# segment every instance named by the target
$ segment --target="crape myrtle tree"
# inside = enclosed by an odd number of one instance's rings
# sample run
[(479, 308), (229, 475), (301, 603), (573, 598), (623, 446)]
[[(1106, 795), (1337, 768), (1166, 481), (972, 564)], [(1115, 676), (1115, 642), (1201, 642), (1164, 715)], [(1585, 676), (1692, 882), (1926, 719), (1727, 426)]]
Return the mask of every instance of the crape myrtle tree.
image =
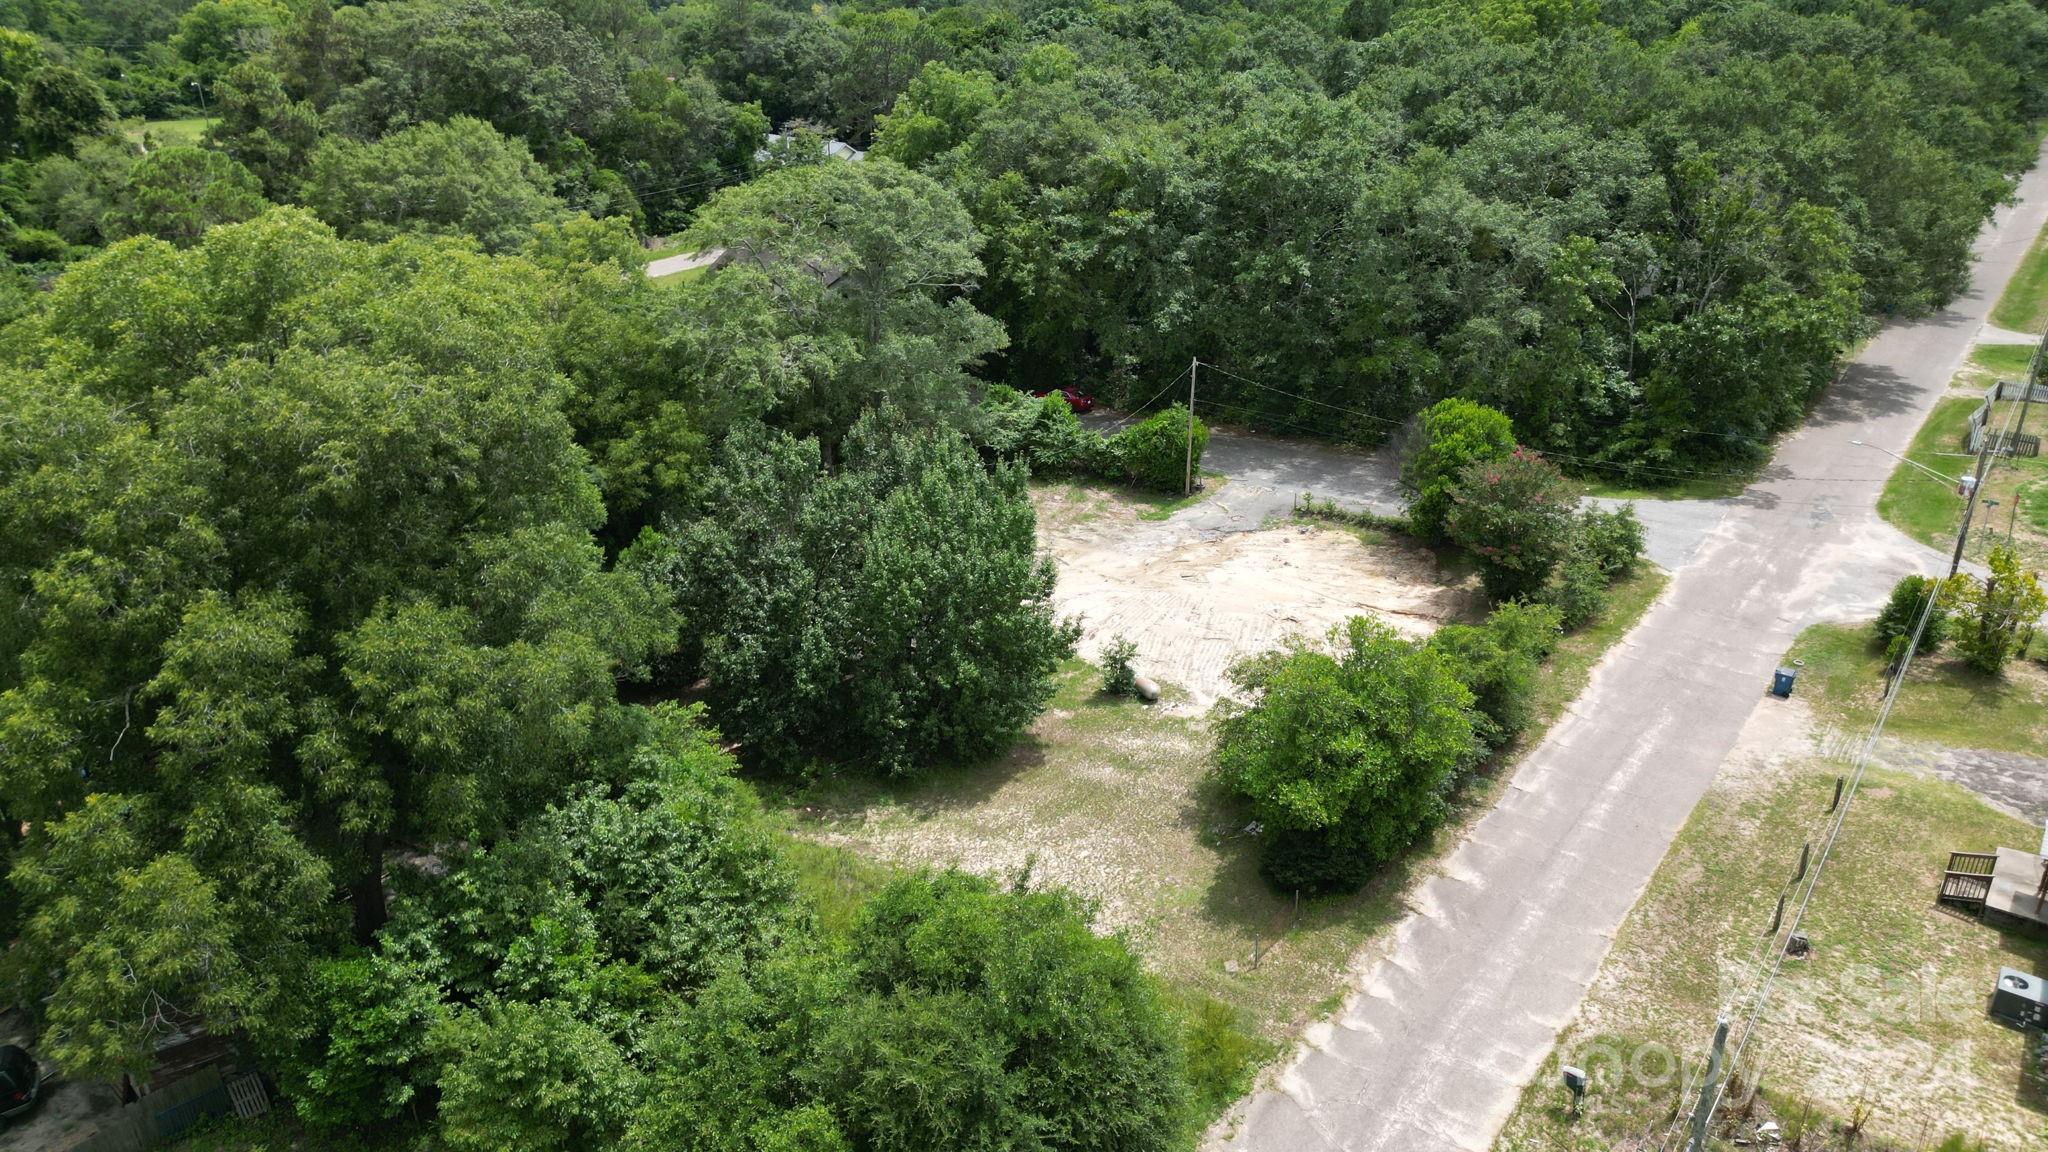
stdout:
[[(349, 927), (365, 941), (385, 922), (385, 846), (487, 838), (561, 793), (616, 724), (615, 681), (672, 643), (675, 623), (665, 597), (629, 556), (609, 566), (592, 535), (603, 514), (586, 455), (575, 445), (544, 335), (545, 275), (536, 267), (429, 241), (348, 243), (302, 212), (280, 209), (249, 223), (216, 228), (188, 250), (146, 238), (124, 242), (60, 278), (46, 306), (0, 333), (7, 423), (0, 439), (0, 571), (10, 605), (0, 623), (0, 783), (8, 819), (34, 823), (14, 871), (28, 919), (7, 967), (19, 1002), (44, 1006), (59, 1062), (81, 1074), (142, 1067), (168, 1004), (258, 1033), (293, 1030), (305, 953)], [(100, 897), (56, 899), (90, 853)]]

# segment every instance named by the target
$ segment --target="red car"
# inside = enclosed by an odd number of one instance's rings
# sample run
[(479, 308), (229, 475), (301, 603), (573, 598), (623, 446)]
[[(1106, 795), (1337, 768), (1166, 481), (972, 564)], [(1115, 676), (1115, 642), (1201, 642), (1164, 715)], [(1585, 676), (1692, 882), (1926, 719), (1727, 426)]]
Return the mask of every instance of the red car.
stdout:
[(1056, 393), (1062, 396), (1076, 413), (1086, 413), (1091, 411), (1095, 404), (1095, 398), (1091, 395), (1081, 393), (1074, 389), (1064, 387), (1059, 389), (1034, 391), (1032, 395), (1037, 398), (1043, 398)]

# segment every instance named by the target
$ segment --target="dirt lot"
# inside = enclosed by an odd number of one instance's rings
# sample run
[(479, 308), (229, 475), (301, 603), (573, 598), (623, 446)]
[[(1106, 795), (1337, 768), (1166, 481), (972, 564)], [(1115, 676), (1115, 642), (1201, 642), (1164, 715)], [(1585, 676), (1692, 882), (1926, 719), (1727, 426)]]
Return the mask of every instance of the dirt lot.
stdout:
[(1085, 629), (1079, 652), (1092, 660), (1107, 639), (1121, 633), (1138, 645), (1140, 672), (1185, 689), (1185, 708), (1200, 712), (1227, 690), (1227, 667), (1242, 656), (1270, 649), (1290, 634), (1317, 636), (1353, 615), (1375, 615), (1410, 635), (1425, 635), (1445, 620), (1483, 615), (1484, 602), (1474, 579), (1442, 570), (1431, 552), (1413, 544), (1281, 520), (1243, 532), (1211, 527), (1236, 498), (1227, 484), (1210, 497), (1211, 506), (1161, 520), (1142, 519), (1145, 503), (1117, 491), (1072, 484), (1049, 484), (1036, 488), (1041, 541), (1061, 566), (1056, 601), (1062, 614), (1080, 617)]

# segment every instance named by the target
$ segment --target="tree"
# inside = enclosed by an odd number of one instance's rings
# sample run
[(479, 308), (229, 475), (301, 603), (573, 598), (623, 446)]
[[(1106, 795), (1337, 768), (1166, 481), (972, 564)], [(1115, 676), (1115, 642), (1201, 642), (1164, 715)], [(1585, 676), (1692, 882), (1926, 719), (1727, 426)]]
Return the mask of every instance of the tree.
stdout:
[(1466, 468), (1476, 462), (1493, 461), (1508, 457), (1516, 447), (1510, 418), (1495, 409), (1455, 397), (1439, 401), (1419, 415), (1414, 449), (1403, 462), (1402, 482), (1413, 494), (1407, 513), (1416, 532), (1426, 539), (1437, 540), (1447, 537), (1447, 521), (1454, 504), (1454, 493)]
[(174, 145), (151, 152), (136, 163), (104, 225), (112, 236), (149, 235), (184, 246), (197, 242), (210, 226), (252, 219), (269, 207), (258, 179), (250, 171), (220, 152)]
[(1559, 563), (1566, 558), (1576, 540), (1576, 492), (1555, 466), (1533, 451), (1517, 448), (1507, 457), (1469, 462), (1460, 470), (1446, 526), (1450, 539), (1477, 557), (1482, 581), (1489, 597), (1496, 601), (1539, 595)]
[(78, 141), (98, 133), (114, 119), (114, 110), (97, 84), (74, 68), (48, 62), (27, 72), (16, 92), (15, 130), (22, 152), (30, 158), (52, 155), (70, 155)]
[(2048, 610), (2048, 592), (2044, 592), (2036, 574), (2021, 571), (2016, 553), (2008, 544), (1993, 548), (1985, 561), (1989, 572), (1981, 581), (1966, 581), (1959, 595), (1957, 609), (1962, 627), (1953, 631), (1959, 653), (1969, 665), (1988, 675), (2000, 675), (2008, 661), (2027, 649), (2043, 612)]
[(983, 269), (975, 254), (981, 240), (958, 201), (930, 178), (880, 158), (856, 163), (823, 163), (776, 170), (752, 182), (723, 190), (703, 207), (687, 236), (698, 249), (724, 248), (737, 258), (714, 276), (721, 292), (773, 298), (781, 319), (775, 334), (812, 360), (802, 391), (778, 398), (772, 419), (796, 433), (819, 435), (831, 451), (864, 409), (887, 398), (905, 415), (929, 423), (967, 424), (968, 368), (1005, 344), (1003, 330), (966, 299)]
[(1233, 682), (1252, 702), (1226, 712), (1218, 743), (1218, 772), (1225, 786), (1248, 802), (1261, 827), (1261, 871), (1281, 889), (1350, 890), (1363, 883), (1375, 867), (1396, 855), (1444, 818), (1448, 791), (1476, 757), (1478, 744), (1469, 710), (1475, 700), (1444, 653), (1400, 638), (1383, 624), (1358, 616), (1330, 633), (1336, 656), (1303, 646), (1242, 661), (1232, 672)]
[(1120, 940), (1089, 932), (1084, 908), (1062, 892), (1001, 891), (983, 879), (952, 873), (911, 875), (890, 883), (864, 906), (842, 949), (787, 949), (766, 966), (720, 979), (653, 1038), (647, 1092), (624, 1146), (634, 1151), (684, 1147), (714, 1150), (951, 1149), (974, 1152), (1029, 1146), (1090, 1150), (1171, 1148), (1182, 1138), (1188, 1111), (1177, 1025), (1154, 983)]
[(997, 80), (992, 74), (980, 70), (958, 71), (939, 61), (928, 62), (896, 102), (893, 111), (878, 118), (874, 151), (911, 167), (919, 167), (933, 158), (964, 143), (973, 132), (978, 119), (997, 102)]
[(501, 137), (487, 122), (460, 116), (445, 123), (416, 125), (370, 143), (330, 138), (313, 153), (299, 199), (345, 236), (379, 240), (409, 231), (471, 235), (489, 252), (516, 251), (527, 242), (536, 224), (560, 220), (566, 210), (550, 190), (550, 179), (522, 142)]
[(247, 61), (234, 66), (212, 86), (217, 120), (209, 131), (209, 141), (258, 176), (266, 196), (281, 201), (296, 190), (320, 134), (320, 115), (311, 100), (294, 100), (286, 90), (282, 76), (258, 62)]
[(1005, 748), (1049, 699), (1051, 673), (1072, 651), (1076, 630), (1052, 614), (1053, 567), (1038, 552), (1023, 470), (1007, 464), (988, 471), (958, 434), (901, 427), (892, 409), (868, 413), (850, 434), (839, 470), (826, 470), (817, 442), (756, 433), (734, 436), (709, 482), (695, 522), (677, 529), (674, 575), (684, 613), (700, 627), (701, 669), (710, 679), (714, 715), (752, 761), (791, 771), (834, 760), (898, 776), (984, 759)]
[(307, 1038), (280, 1068), (284, 1088), (298, 1117), (309, 1125), (331, 1129), (347, 1129), (394, 1119), (414, 1100), (423, 1081), (431, 1079), (432, 1051), (428, 1040), (448, 1017), (441, 990), (419, 966), (378, 953), (343, 956), (318, 963), (312, 974), (313, 1021)]
[[(383, 924), (386, 839), (433, 843), (500, 836), (510, 818), (560, 797), (617, 713), (615, 681), (673, 642), (675, 617), (633, 557), (609, 569), (591, 534), (603, 513), (583, 455), (573, 442), (543, 334), (544, 276), (537, 267), (416, 240), (383, 249), (342, 241), (302, 212), (278, 210), (246, 223), (212, 228), (190, 249), (133, 239), (67, 271), (42, 308), (8, 330), (4, 404), (16, 417), (0, 442), (0, 486), (13, 513), (0, 522), (0, 575), (19, 606), (0, 630), (0, 785), (11, 817), (36, 822), (16, 873), (67, 843), (65, 828), (85, 812), (135, 805), (133, 860), (107, 856), (107, 883), (127, 886), (127, 904), (109, 894), (83, 919), (34, 884), (27, 904), (45, 919), (29, 955), (117, 958), (156, 916), (188, 923), (249, 960), (245, 975), (191, 944), (196, 973), (167, 972), (165, 996), (260, 1033), (296, 1034), (304, 948), (324, 939), (326, 911), (346, 899), (361, 941)], [(93, 1047), (58, 1054), (70, 1067), (145, 1060), (148, 1036), (98, 1000), (100, 991), (43, 962), (24, 967), (28, 996)], [(194, 836), (273, 838), (263, 850), (193, 843)], [(85, 1020), (116, 1021), (118, 1033), (86, 1040)]]
[(1644, 529), (1631, 502), (1609, 508), (1587, 507), (1580, 513), (1578, 529), (1579, 543), (1605, 580), (1621, 580), (1633, 575), (1640, 565), (1645, 547)]
[(440, 1138), (458, 1152), (495, 1152), (506, 1147), (561, 1152), (607, 1146), (621, 1133), (639, 1096), (638, 1076), (617, 1043), (563, 1004), (492, 1001), (475, 1011), (454, 1014), (436, 1030), (433, 1041), (447, 1063), (440, 1079)]

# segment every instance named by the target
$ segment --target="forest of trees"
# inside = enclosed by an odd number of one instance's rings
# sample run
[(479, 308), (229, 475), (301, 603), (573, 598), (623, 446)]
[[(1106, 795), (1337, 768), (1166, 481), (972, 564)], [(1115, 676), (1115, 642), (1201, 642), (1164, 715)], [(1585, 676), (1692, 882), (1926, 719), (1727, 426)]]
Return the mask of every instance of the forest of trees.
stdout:
[[(1875, 318), (1936, 308), (1965, 285), (1972, 236), (2035, 150), (2048, 17), (2029, 0), (1130, 0), (813, 4), (796, 0), (0, 0), (0, 868), (0, 980), (67, 1075), (142, 1071), (156, 1040), (192, 1017), (237, 1037), (274, 1077), (296, 1122), (388, 1147), (799, 1150), (1172, 1148), (1198, 1119), (1179, 1015), (1120, 939), (1095, 937), (1076, 899), (947, 873), (901, 876), (837, 926), (799, 895), (779, 833), (747, 780), (974, 771), (1032, 723), (1077, 635), (1054, 611), (1025, 479), (1064, 467), (1172, 486), (1183, 423), (1167, 414), (1106, 446), (1028, 391), (1064, 385), (1143, 408), (1196, 356), (1212, 420), (1372, 444), (1423, 411), (1417, 531), (1473, 549), (1503, 609), (1422, 647), (1355, 627), (1331, 655), (1248, 665), (1242, 679), (1276, 705), (1228, 719), (1223, 774), (1293, 838), (1268, 875), (1342, 887), (1428, 825), (1440, 803), (1362, 811), (1363, 792), (1279, 796), (1260, 743), (1299, 705), (1413, 697), (1419, 720), (1302, 755), (1390, 757), (1430, 795), (1522, 723), (1516, 684), (1641, 546), (1631, 521), (1540, 516), (1513, 560), (1485, 551), (1506, 520), (1458, 496), (1480, 468), (1542, 504), (1568, 471), (1656, 480), (1671, 470), (1756, 460), (1801, 415)], [(647, 241), (766, 254), (677, 285), (641, 275)], [(871, 151), (857, 163), (819, 153), (833, 136)]]

